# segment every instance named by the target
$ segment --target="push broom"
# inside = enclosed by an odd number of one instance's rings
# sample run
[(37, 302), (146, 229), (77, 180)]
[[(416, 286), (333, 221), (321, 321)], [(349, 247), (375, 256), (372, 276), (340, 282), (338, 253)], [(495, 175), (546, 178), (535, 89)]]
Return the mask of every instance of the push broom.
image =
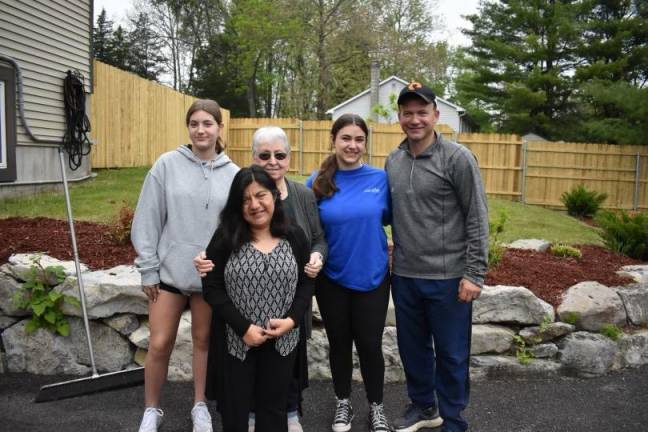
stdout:
[[(85, 93), (82, 75), (68, 70), (64, 83), (64, 97), (66, 128), (66, 134), (58, 151), (66, 204), (67, 215), (74, 258), (77, 282), (90, 361), (92, 376), (43, 386), (35, 398), (35, 402), (45, 402), (142, 384), (144, 380), (144, 367), (102, 374), (98, 373), (95, 362), (83, 284), (76, 240), (69, 190), (64, 161), (64, 153), (68, 152), (70, 169), (74, 170), (81, 166), (82, 158), (90, 153), (83, 150), (83, 145), (91, 146), (87, 134), (90, 130), (89, 122), (85, 113)], [(16, 74), (19, 116), (26, 131), (32, 140), (39, 142), (61, 144), (61, 141), (38, 138), (34, 135), (27, 124), (24, 112), (24, 106), (22, 88), (22, 75), (19, 65), (14, 59), (0, 54), (0, 59), (9, 63), (13, 66)]]

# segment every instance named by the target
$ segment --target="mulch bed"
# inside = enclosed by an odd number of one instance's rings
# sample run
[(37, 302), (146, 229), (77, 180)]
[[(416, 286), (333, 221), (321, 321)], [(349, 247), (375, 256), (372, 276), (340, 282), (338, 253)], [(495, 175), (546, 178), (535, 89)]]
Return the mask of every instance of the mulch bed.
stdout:
[[(519, 250), (507, 250), (500, 264), (486, 275), (486, 285), (524, 286), (531, 290), (535, 295), (556, 307), (560, 304), (562, 293), (571, 286), (582, 281), (597, 281), (607, 286), (616, 286), (630, 283), (632, 279), (619, 277), (615, 272), (622, 266), (642, 263), (614, 253), (604, 248), (590, 245), (579, 246), (583, 255), (581, 259), (556, 257), (548, 253)], [(9, 218), (0, 220), (0, 264), (6, 262), (12, 253), (41, 252), (62, 260), (69, 260), (73, 259), (68, 226), (67, 222), (46, 218)], [(116, 243), (110, 236), (110, 226), (87, 222), (75, 222), (80, 260), (94, 270), (110, 268), (122, 264), (131, 264), (136, 256), (131, 244), (121, 245)]]

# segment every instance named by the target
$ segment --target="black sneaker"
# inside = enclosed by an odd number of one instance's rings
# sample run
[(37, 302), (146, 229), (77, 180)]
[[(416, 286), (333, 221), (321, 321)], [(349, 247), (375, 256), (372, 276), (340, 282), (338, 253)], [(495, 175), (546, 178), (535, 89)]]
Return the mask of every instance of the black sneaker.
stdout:
[(441, 426), (443, 424), (443, 420), (439, 415), (436, 407), (432, 407), (425, 409), (423, 409), (414, 404), (409, 404), (407, 407), (403, 416), (397, 419), (393, 423), (393, 430), (397, 432), (415, 432), (423, 428), (433, 428)]
[(382, 403), (370, 403), (369, 420), (369, 428), (370, 432), (387, 432), (391, 431), (386, 418), (384, 411), (384, 407)]
[(347, 432), (351, 430), (351, 423), (354, 416), (352, 407), (349, 399), (336, 399), (337, 403), (332, 428), (333, 432)]

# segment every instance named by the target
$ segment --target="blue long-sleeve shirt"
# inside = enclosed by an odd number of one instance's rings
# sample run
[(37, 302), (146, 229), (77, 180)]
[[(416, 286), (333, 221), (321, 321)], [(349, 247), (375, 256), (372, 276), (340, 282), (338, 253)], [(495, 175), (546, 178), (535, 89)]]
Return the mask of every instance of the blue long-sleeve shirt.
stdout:
[[(389, 188), (386, 173), (382, 170), (364, 164), (360, 168), (344, 171), (338, 169), (334, 178), (338, 191), (331, 197), (319, 200), (318, 205), (321, 221), (328, 244), (328, 257), (323, 270), (324, 274), (339, 285), (358, 291), (369, 291), (378, 287), (384, 278), (388, 268), (387, 239), (383, 225), (391, 223)], [(306, 183), (310, 188), (316, 174), (312, 174)]]

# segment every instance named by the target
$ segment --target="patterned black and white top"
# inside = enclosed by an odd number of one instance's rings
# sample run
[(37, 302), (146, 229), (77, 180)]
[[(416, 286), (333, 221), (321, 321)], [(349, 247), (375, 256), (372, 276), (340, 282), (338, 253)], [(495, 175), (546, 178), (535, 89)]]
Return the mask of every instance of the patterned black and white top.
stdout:
[[(247, 319), (258, 326), (265, 327), (269, 319), (285, 317), (291, 307), (295, 296), (299, 276), (297, 263), (289, 242), (282, 238), (272, 251), (266, 254), (258, 250), (250, 243), (246, 243), (238, 251), (231, 254), (225, 268), (224, 275), (226, 291), (237, 310)], [(227, 347), (229, 354), (243, 361), (250, 347), (246, 345), (241, 338), (228, 323), (227, 328)], [(290, 354), (297, 345), (299, 340), (299, 328), (295, 328), (275, 340), (275, 349), (283, 356)]]

